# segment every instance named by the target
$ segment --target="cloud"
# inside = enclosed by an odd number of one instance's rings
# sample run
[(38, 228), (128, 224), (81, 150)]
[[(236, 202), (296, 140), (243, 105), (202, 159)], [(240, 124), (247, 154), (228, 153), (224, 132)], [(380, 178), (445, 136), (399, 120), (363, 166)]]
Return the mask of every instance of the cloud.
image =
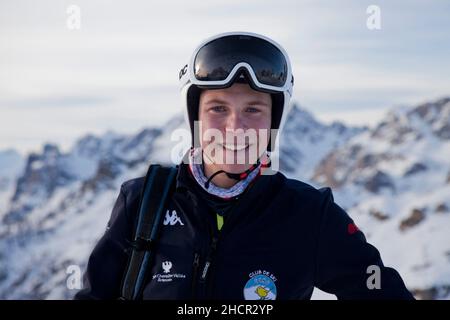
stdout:
[[(365, 28), (367, 3), (358, 1), (337, 2), (304, 0), (256, 1), (219, 0), (211, 4), (200, 1), (153, 2), (149, 1), (118, 2), (77, 0), (81, 10), (81, 31), (71, 31), (66, 28), (67, 8), (73, 1), (44, 1), (18, 0), (11, 2), (4, 1), (0, 3), (0, 101), (0, 122), (3, 145), (20, 147), (24, 140), (13, 138), (32, 136), (38, 141), (48, 139), (53, 134), (74, 135), (83, 130), (96, 131), (97, 129), (130, 130), (135, 120), (138, 126), (151, 122), (134, 115), (148, 112), (158, 117), (158, 121), (179, 111), (180, 101), (177, 85), (179, 68), (189, 59), (192, 50), (201, 40), (215, 33), (233, 30), (246, 30), (268, 35), (284, 45), (293, 62), (295, 81), (295, 99), (317, 114), (337, 115), (343, 112), (377, 111), (399, 103), (412, 103), (448, 94), (449, 80), (442, 76), (450, 71), (450, 42), (448, 30), (450, 23), (447, 17), (450, 5), (441, 1), (377, 1), (382, 11), (382, 30), (374, 32)], [(63, 109), (75, 110), (65, 132), (57, 124), (64, 116)], [(33, 117), (50, 127), (54, 124), (55, 132), (38, 129), (31, 130)], [(27, 108), (26, 121), (30, 126), (11, 125), (22, 121), (22, 108)], [(131, 110), (124, 115), (123, 109)]]

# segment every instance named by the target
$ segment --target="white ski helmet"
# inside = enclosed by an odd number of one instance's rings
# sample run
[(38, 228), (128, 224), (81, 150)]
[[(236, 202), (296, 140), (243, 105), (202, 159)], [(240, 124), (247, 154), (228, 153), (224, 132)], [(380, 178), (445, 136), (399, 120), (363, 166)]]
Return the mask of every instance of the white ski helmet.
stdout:
[[(280, 132), (286, 120), (294, 82), (290, 61), (286, 52), (279, 44), (267, 37), (249, 32), (228, 32), (213, 36), (203, 41), (194, 51), (188, 63), (180, 70), (179, 75), (180, 86), (184, 108), (185, 120), (190, 128), (192, 141), (191, 146), (198, 146), (199, 141), (194, 141), (194, 121), (198, 120), (198, 113), (200, 93), (202, 89), (214, 89), (230, 87), (234, 82), (247, 82), (255, 90), (270, 93), (272, 98), (272, 120), (271, 129), (276, 129)], [(267, 149), (271, 152), (271, 142)]]

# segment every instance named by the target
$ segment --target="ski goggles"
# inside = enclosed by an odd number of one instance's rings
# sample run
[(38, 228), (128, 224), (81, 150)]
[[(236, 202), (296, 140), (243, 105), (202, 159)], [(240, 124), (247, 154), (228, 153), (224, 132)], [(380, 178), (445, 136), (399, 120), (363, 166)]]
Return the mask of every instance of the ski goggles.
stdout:
[(225, 88), (230, 86), (240, 74), (245, 74), (250, 81), (250, 85), (256, 90), (275, 93), (288, 91), (291, 96), (294, 81), (289, 58), (282, 47), (270, 39), (253, 33), (237, 32), (222, 34), (206, 40), (194, 52), (189, 63), (180, 70), (179, 77), (182, 87), (193, 84), (201, 88)]

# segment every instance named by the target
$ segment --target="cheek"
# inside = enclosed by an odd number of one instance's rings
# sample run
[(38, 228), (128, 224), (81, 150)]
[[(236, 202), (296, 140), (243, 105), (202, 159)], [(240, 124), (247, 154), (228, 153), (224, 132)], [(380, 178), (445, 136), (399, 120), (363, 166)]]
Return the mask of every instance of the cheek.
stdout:
[[(271, 132), (270, 133), (271, 125), (271, 119), (270, 115), (254, 121), (251, 125), (251, 127), (256, 129), (257, 133), (258, 139), (261, 143), (267, 143), (269, 140)], [(260, 141), (263, 140), (265, 141)]]
[(199, 116), (199, 120), (201, 121), (202, 131), (202, 135), (206, 130), (211, 129), (216, 129), (221, 130), (222, 126), (222, 122), (218, 117), (214, 117), (207, 115), (209, 114), (204, 114)]
[(250, 128), (254, 128), (258, 130), (261, 129), (265, 129), (269, 131), (270, 131), (271, 123), (271, 119), (270, 115), (259, 118), (253, 119), (251, 119), (248, 123), (248, 127)]
[(220, 120), (216, 117), (212, 117), (207, 114), (201, 114), (199, 115), (199, 119), (201, 122), (201, 134), (200, 138), (202, 146), (204, 147), (209, 144), (214, 143), (216, 140), (216, 135), (219, 134), (218, 131), (222, 132), (222, 124)]

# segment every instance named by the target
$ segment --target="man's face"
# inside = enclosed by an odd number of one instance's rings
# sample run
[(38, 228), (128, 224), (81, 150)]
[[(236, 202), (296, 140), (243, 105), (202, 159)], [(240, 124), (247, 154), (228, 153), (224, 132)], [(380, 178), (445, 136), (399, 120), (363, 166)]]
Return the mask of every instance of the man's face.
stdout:
[[(199, 107), (199, 119), (201, 123), (201, 144), (203, 151), (205, 163), (213, 162), (214, 170), (223, 170), (234, 173), (242, 172), (248, 169), (266, 149), (270, 137), (271, 115), (272, 103), (270, 94), (256, 91), (247, 84), (235, 83), (231, 87), (223, 89), (203, 90), (200, 96)], [(218, 132), (222, 138), (217, 139)]]

